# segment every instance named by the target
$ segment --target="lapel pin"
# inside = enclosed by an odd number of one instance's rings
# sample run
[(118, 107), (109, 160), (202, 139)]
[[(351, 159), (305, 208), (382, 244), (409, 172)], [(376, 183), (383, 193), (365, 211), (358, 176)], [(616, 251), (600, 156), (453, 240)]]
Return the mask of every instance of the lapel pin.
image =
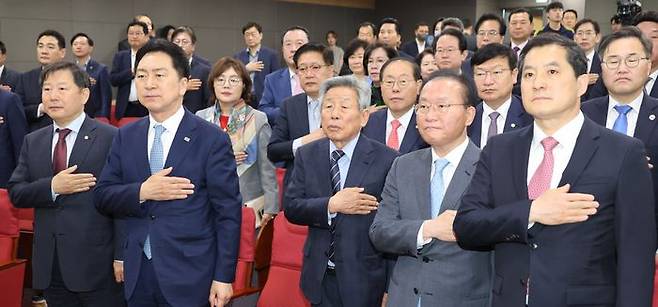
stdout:
[(650, 114), (652, 115), (649, 115), (649, 119), (652, 121), (656, 119), (656, 116), (654, 114)]
[(516, 126), (515, 122), (514, 124), (513, 122), (510, 126), (512, 127), (510, 128), (515, 128)]
[(184, 137), (184, 141), (186, 142), (190, 142), (190, 138), (188, 137)]
[(88, 140), (89, 138), (88, 134), (87, 136), (86, 134), (84, 137), (85, 140)]

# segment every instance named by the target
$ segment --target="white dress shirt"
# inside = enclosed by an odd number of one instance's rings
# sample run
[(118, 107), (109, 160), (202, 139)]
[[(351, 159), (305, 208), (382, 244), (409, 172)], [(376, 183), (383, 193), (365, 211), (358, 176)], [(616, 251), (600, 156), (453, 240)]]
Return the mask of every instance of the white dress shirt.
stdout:
[[(67, 128), (72, 131), (66, 136), (65, 140), (67, 147), (66, 157), (66, 161), (67, 169), (72, 150), (78, 135), (86, 116), (84, 112), (81, 112), (81, 114), (65, 127), (60, 127), (57, 123), (53, 121), (53, 137), (51, 143), (51, 162), (54, 157), (54, 151), (57, 143), (59, 139), (59, 133), (56, 131), (59, 129), (63, 129)], [(51, 185), (51, 191), (53, 202), (59, 194), (56, 194), (52, 188), (52, 182)]]
[(421, 41), (423, 42), (418, 41), (418, 39), (416, 39), (416, 43), (418, 52), (419, 54), (421, 53), (425, 50), (426, 46), (426, 41)]
[(655, 71), (649, 75), (649, 79), (645, 86), (646, 93), (649, 94), (650, 94), (653, 88), (657, 82), (656, 81), (658, 77), (658, 70)]
[[(320, 114), (320, 102), (318, 99), (314, 99), (307, 95), (307, 106), (308, 118), (307, 118), (309, 125), (309, 132), (312, 132), (320, 127), (321, 123)], [(293, 140), (292, 147), (293, 156), (295, 156), (296, 152), (299, 147), (303, 145), (302, 142), (302, 137)]]
[[(129, 101), (137, 101), (138, 99), (136, 88), (135, 80), (134, 76), (131, 81), (129, 96)], [(131, 50), (131, 70), (134, 74), (134, 70), (136, 58), (136, 51)]]
[[(400, 125), (397, 129), (399, 144), (397, 145), (401, 145), (402, 141), (403, 140), (410, 121), (414, 111), (414, 108), (412, 107), (404, 114), (398, 118)], [(391, 122), (395, 119), (390, 109), (387, 109), (386, 129), (385, 136), (385, 142), (387, 141), (392, 131)]]
[[(297, 82), (298, 82), (296, 78), (295, 79), (296, 73), (297, 72), (289, 67), (288, 68), (290, 76), (290, 85), (291, 93), (294, 97), (295, 93), (295, 90)], [(301, 84), (299, 85), (301, 89)], [(299, 81), (301, 82), (301, 80)]]
[(587, 63), (587, 72), (590, 73), (595, 53), (595, 51), (593, 48), (587, 55), (586, 53)]
[(151, 149), (154, 141), (155, 132), (154, 127), (157, 124), (161, 124), (165, 129), (161, 136), (161, 141), (163, 148), (163, 162), (166, 163), (169, 151), (172, 144), (178, 128), (182, 120), (185, 113), (183, 107), (181, 106), (176, 113), (167, 119), (160, 123), (158, 122), (149, 114), (149, 126), (147, 140), (147, 154), (150, 162)]
[(5, 65), (0, 65), (0, 74), (1, 76), (4, 70)]
[(499, 113), (496, 121), (497, 125), (497, 130), (496, 134), (500, 134), (503, 133), (508, 112), (511, 105), (511, 95), (501, 106), (494, 110), (485, 102), (482, 103), (483, 107), (482, 121), (481, 128), (481, 133), (480, 148), (484, 148), (487, 143), (488, 139), (488, 130), (491, 123), (491, 118), (488, 116), (495, 111)]
[[(642, 103), (643, 97), (643, 93), (642, 93), (628, 104), (632, 108), (627, 114), (627, 130), (626, 134), (633, 138), (639, 115), (639, 111)], [(619, 112), (613, 108), (617, 105), (622, 105), (622, 103), (618, 102), (611, 96), (609, 96), (608, 110), (606, 120), (606, 128), (612, 129), (615, 121), (619, 117)]]

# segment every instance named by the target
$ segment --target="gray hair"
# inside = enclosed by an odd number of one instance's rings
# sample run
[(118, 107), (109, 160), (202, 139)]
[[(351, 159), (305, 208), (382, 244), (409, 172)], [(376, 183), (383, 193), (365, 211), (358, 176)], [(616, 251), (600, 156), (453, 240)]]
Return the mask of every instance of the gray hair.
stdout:
[(321, 104), (324, 100), (324, 95), (331, 89), (337, 87), (345, 87), (350, 88), (356, 91), (357, 95), (358, 102), (361, 112), (370, 106), (371, 98), (371, 90), (365, 81), (358, 80), (357, 78), (352, 75), (342, 76), (335, 77), (328, 79), (321, 84), (320, 91), (320, 98)]
[(451, 26), (457, 28), (458, 28), (459, 31), (462, 32), (464, 31), (464, 27), (463, 23), (459, 18), (453, 17), (448, 17), (443, 20), (441, 26), (441, 30), (444, 30), (446, 26)]

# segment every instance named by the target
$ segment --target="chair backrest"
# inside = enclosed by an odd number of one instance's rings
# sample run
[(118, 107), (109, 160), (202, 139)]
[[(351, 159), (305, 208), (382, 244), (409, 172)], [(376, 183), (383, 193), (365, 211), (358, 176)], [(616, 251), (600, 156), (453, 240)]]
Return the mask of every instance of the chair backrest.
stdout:
[(276, 168), (276, 178), (278, 186), (279, 196), (278, 194), (279, 199), (280, 209), (282, 212), (284, 208), (283, 205), (283, 192), (285, 187), (284, 186), (284, 179), (286, 171), (286, 169), (282, 168)]
[(98, 121), (106, 124), (110, 124), (110, 119), (106, 117), (95, 117), (94, 119)]
[(242, 209), (242, 219), (240, 241), (240, 245), (238, 257), (238, 261), (235, 280), (233, 286), (234, 291), (250, 287), (254, 261), (255, 257), (256, 238), (255, 229), (255, 225), (256, 217), (253, 208), (244, 206)]
[(259, 288), (264, 288), (268, 276), (271, 259), (274, 223), (274, 220), (270, 220), (261, 227), (256, 244), (256, 252), (254, 264), (254, 268), (257, 275)]
[(303, 257), (303, 248), (308, 232), (308, 227), (296, 225), (291, 223), (286, 219), (282, 211), (275, 219), (272, 250), (271, 263), (272, 266), (276, 265), (301, 270)]
[(19, 222), (17, 216), (17, 209), (11, 204), (8, 193), (6, 189), (0, 189), (0, 264), (9, 261), (14, 260), (16, 256), (17, 240), (19, 236)]

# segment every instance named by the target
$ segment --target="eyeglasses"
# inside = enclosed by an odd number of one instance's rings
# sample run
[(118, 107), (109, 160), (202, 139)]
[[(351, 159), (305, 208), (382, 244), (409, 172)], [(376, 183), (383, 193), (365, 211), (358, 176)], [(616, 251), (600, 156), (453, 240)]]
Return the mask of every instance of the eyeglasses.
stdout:
[(486, 78), (487, 75), (491, 75), (491, 77), (495, 80), (499, 80), (503, 75), (505, 71), (509, 71), (511, 69), (498, 69), (496, 70), (490, 71), (480, 70), (476, 70), (474, 74), (474, 79), (482, 80)]
[(217, 85), (224, 86), (227, 81), (230, 87), (235, 87), (241, 84), (242, 82), (242, 80), (238, 77), (232, 77), (227, 79), (222, 77), (219, 77), (215, 79), (215, 83), (216, 81)]
[(190, 40), (184, 39), (180, 39), (182, 40), (174, 40), (173, 43), (177, 45), (186, 46), (191, 44), (192, 42)]
[(405, 88), (411, 84), (412, 82), (412, 80), (404, 79), (394, 80), (396, 79), (387, 79), (382, 81), (382, 86), (386, 88), (390, 88), (394, 87), (395, 83), (397, 83), (400, 89)]
[(585, 31), (578, 31), (574, 34), (577, 36), (592, 36), (596, 34), (596, 32), (594, 31), (589, 30)]
[(459, 49), (451, 47), (450, 47), (448, 48), (437, 48), (435, 52), (435, 54), (449, 53), (453, 53), (455, 51)]
[(494, 30), (489, 30), (491, 31), (479, 31), (477, 34), (477, 36), (483, 36), (481, 37), (490, 36), (495, 36), (499, 35), (498, 31)]
[(313, 64), (312, 65), (306, 66), (299, 66), (297, 69), (297, 71), (301, 74), (306, 74), (310, 72), (315, 74), (319, 72), (321, 68), (322, 68), (328, 65)]
[[(606, 59), (606, 61), (602, 61), (603, 64), (609, 69), (613, 70), (619, 68), (622, 62), (622, 61), (621, 57), (617, 56), (611, 56)], [(640, 57), (636, 55), (631, 55), (626, 57), (623, 61), (628, 68), (633, 68), (638, 66), (640, 61), (643, 60), (647, 60), (650, 58), (646, 57)]]
[(429, 113), (430, 109), (434, 108), (438, 109), (439, 113), (447, 113), (452, 106), (467, 105), (465, 104), (432, 104), (420, 103), (415, 106), (417, 114), (424, 114), (422, 115)]

